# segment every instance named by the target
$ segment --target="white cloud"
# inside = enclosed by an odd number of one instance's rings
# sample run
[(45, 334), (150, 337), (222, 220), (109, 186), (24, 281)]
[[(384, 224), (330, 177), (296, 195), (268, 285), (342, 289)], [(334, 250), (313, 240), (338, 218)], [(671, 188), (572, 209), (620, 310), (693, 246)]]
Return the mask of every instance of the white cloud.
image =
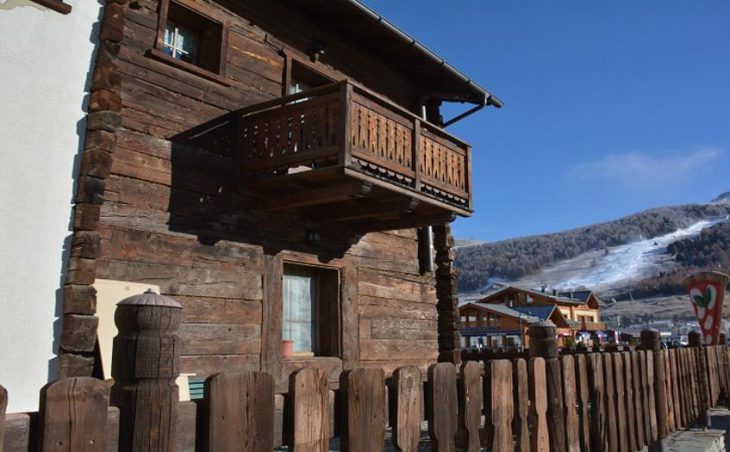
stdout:
[(596, 160), (580, 163), (568, 169), (565, 176), (568, 181), (592, 181), (601, 180), (612, 183), (620, 184), (625, 187), (646, 189), (659, 188), (689, 180), (697, 176), (702, 176), (705, 167), (721, 156), (724, 150), (717, 147), (704, 147), (694, 151), (668, 154), (653, 154), (637, 152), (620, 154), (610, 154)]

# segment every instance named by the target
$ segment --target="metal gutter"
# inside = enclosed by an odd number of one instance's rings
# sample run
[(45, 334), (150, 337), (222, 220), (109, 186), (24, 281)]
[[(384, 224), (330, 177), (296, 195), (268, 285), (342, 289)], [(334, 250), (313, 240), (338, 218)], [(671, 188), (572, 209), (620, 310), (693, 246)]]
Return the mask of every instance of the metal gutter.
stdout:
[(364, 5), (357, 0), (344, 0), (375, 21), (380, 24), (398, 37), (408, 45), (412, 46), (436, 63), (444, 68), (470, 88), (480, 94), (482, 107), (491, 105), (496, 108), (500, 108), (504, 105), (502, 101), (451, 65), (432, 51), (411, 37), (368, 7)]

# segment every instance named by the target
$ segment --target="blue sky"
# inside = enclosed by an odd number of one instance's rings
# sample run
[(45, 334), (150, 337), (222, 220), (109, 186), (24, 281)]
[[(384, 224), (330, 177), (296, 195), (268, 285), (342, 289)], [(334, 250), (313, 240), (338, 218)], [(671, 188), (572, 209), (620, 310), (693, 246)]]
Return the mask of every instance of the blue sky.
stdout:
[(563, 230), (612, 219), (655, 206), (708, 201), (730, 188), (730, 1), (648, 0), (635, 1), (535, 0), (363, 0), (366, 4), (428, 47), (506, 102), (503, 110), (486, 109), (448, 128), (451, 132), (473, 144), (475, 214), (469, 219), (459, 219), (452, 225), (457, 238), (474, 238), (488, 241)]

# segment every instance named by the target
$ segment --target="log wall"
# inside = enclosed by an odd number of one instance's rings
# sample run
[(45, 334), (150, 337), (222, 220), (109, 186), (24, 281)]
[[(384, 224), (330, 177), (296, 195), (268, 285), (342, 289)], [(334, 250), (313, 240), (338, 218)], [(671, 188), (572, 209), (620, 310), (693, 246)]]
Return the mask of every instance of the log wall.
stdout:
[[(282, 94), (286, 65), (291, 57), (307, 61), (306, 52), (314, 35), (328, 42), (327, 52), (316, 68), (336, 78), (348, 77), (411, 109), (424, 93), (417, 92), (405, 79), (348, 43), (327, 34), (275, 2), (255, 1), (203, 5), (229, 25), (224, 84), (204, 78), (148, 56), (155, 42), (158, 2), (153, 0), (110, 0), (100, 31), (109, 38), (112, 56), (96, 64), (94, 80), (111, 80), (110, 101), (100, 107), (104, 115), (95, 120), (100, 132), (90, 135), (85, 158), (91, 163), (82, 169), (75, 233), (80, 239), (79, 252), (70, 265), (74, 292), (67, 295), (66, 308), (86, 300), (82, 318), (88, 325), (81, 331), (71, 322), (64, 322), (65, 334), (83, 339), (84, 350), (67, 349), (69, 364), (63, 376), (88, 375), (95, 331), (92, 282), (96, 278), (153, 283), (184, 306), (180, 332), (182, 343), (181, 371), (205, 376), (219, 371), (262, 370), (284, 377), (304, 363), (281, 362), (280, 351), (280, 313), (273, 302), (279, 295), (282, 257), (338, 267), (342, 278), (343, 360), (321, 359), (316, 365), (328, 369), (333, 384), (340, 370), (363, 366), (393, 368), (404, 365), (424, 367), (438, 357), (436, 291), (434, 274), (419, 274), (417, 236), (413, 230), (372, 233), (360, 238), (336, 231), (326, 232), (320, 245), (305, 245), (305, 219), (279, 214), (263, 214), (248, 209), (233, 170), (231, 154), (179, 144), (174, 138), (229, 112)], [(100, 162), (104, 170), (96, 175), (93, 162)]]

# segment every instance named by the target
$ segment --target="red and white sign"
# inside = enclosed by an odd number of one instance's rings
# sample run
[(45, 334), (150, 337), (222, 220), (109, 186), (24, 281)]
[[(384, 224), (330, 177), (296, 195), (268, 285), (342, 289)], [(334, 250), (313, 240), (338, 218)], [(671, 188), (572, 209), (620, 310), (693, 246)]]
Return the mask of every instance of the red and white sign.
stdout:
[(703, 335), (705, 344), (708, 345), (719, 345), (720, 327), (722, 317), (725, 292), (729, 277), (725, 274), (717, 272), (700, 272), (692, 275), (685, 279), (684, 286), (688, 292)]

